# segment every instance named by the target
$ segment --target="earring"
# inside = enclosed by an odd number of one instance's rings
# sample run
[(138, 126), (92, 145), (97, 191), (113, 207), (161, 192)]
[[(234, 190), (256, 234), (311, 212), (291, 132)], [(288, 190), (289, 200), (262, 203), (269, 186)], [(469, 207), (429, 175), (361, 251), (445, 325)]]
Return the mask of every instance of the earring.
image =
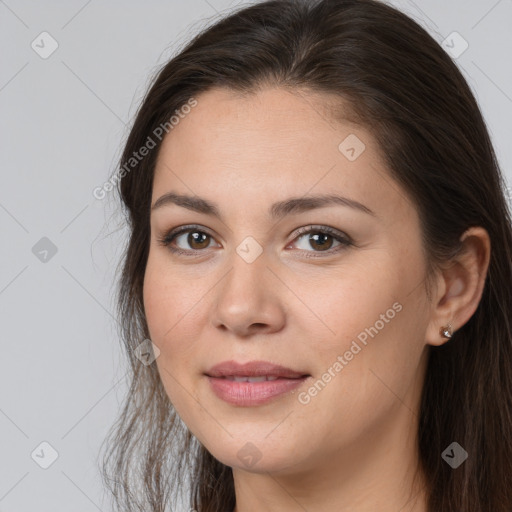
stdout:
[(450, 323), (448, 323), (448, 325), (440, 328), (440, 335), (448, 339), (452, 338), (453, 333), (453, 329)]

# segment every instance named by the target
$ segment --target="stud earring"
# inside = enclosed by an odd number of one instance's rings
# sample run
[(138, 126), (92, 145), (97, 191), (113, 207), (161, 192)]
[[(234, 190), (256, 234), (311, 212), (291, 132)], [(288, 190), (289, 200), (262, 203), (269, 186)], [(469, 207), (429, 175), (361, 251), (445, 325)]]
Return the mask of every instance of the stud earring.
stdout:
[(448, 323), (448, 325), (440, 328), (440, 335), (448, 339), (452, 338), (453, 334), (453, 329), (450, 323)]

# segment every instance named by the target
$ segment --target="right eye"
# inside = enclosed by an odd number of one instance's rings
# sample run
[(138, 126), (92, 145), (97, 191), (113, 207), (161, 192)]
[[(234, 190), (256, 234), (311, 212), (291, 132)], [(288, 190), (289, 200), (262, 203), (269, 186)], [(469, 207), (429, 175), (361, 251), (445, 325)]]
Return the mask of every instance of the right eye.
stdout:
[[(166, 234), (161, 238), (158, 239), (159, 244), (167, 247), (171, 252), (184, 255), (193, 255), (189, 253), (199, 252), (210, 247), (210, 242), (214, 240), (212, 236), (206, 232), (201, 230), (198, 226), (184, 226), (173, 230), (172, 230)], [(187, 245), (189, 247), (180, 247), (179, 243)], [(177, 247), (173, 246), (173, 242), (177, 244)]]

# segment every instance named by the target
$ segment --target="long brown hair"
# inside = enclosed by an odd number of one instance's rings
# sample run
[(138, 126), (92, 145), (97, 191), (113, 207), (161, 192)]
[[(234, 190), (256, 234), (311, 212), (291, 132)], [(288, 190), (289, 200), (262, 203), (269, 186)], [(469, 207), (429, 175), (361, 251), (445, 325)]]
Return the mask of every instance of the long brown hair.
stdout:
[[(143, 366), (133, 352), (149, 336), (141, 294), (150, 241), (149, 218), (155, 163), (161, 141), (151, 135), (188, 101), (213, 87), (223, 87), (239, 92), (251, 92), (266, 84), (298, 90), (302, 88), (336, 95), (351, 107), (351, 116), (370, 130), (379, 144), (392, 176), (414, 200), (420, 216), (423, 242), (431, 277), (436, 266), (450, 260), (460, 248), (459, 236), (471, 226), (483, 226), (491, 237), (491, 258), (481, 301), (473, 316), (446, 345), (431, 348), (422, 397), (418, 437), (420, 460), (428, 486), (428, 511), (433, 512), (511, 512), (512, 500), (512, 227), (504, 192), (505, 186), (484, 120), (470, 88), (453, 61), (421, 26), (394, 8), (375, 0), (272, 0), (245, 7), (214, 23), (194, 38), (160, 70), (141, 104), (121, 157), (120, 168), (125, 168), (132, 156), (152, 137), (157, 146), (118, 182), (118, 189), (130, 231), (118, 293), (118, 309), (122, 337), (128, 358), (131, 383), (123, 409), (106, 442), (109, 449), (103, 460), (103, 476), (120, 512), (174, 510), (179, 491), (190, 488), (187, 505), (200, 512), (232, 512), (235, 502), (232, 469), (214, 458), (190, 433), (177, 415), (162, 386), (155, 364)], [(455, 440), (470, 454), (459, 468), (453, 470), (440, 455)]]

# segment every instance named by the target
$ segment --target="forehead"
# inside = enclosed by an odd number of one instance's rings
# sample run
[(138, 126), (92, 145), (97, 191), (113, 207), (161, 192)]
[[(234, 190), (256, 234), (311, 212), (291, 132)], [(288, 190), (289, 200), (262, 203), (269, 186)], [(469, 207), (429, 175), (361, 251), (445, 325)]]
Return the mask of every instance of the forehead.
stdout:
[(269, 88), (243, 95), (227, 89), (213, 89), (196, 97), (197, 104), (165, 137), (159, 152), (155, 173), (153, 196), (157, 197), (171, 190), (207, 196), (209, 192), (223, 202), (234, 203), (236, 195), (256, 203), (268, 198), (276, 201), (285, 196), (301, 196), (310, 193), (338, 192), (366, 204), (374, 211), (386, 205), (407, 209), (405, 194), (391, 178), (384, 165), (376, 140), (364, 126), (339, 116), (345, 111), (352, 120), (348, 108), (337, 98), (317, 93)]
[[(331, 94), (324, 94), (302, 89), (293, 90), (275, 87), (258, 89), (247, 93), (242, 93), (225, 88), (214, 88), (196, 97), (197, 106), (186, 115), (182, 116), (178, 127), (173, 128), (173, 138), (170, 134), (166, 139), (186, 137), (193, 133), (194, 137), (203, 137), (201, 141), (204, 145), (228, 133), (230, 138), (239, 135), (244, 138), (247, 134), (257, 134), (260, 142), (266, 132), (268, 140), (278, 144), (281, 140), (276, 135), (290, 135), (289, 139), (283, 141), (286, 145), (303, 140), (317, 139), (316, 132), (320, 132), (323, 137), (329, 131), (338, 138), (340, 129), (365, 131), (364, 127), (355, 121), (356, 117), (348, 103)], [(251, 149), (249, 146), (242, 149)]]
[(331, 98), (301, 91), (293, 93), (285, 89), (271, 88), (244, 95), (228, 89), (216, 88), (196, 97), (197, 105), (188, 114), (184, 115), (164, 139), (156, 166), (157, 175), (160, 169), (171, 162), (176, 166), (190, 170), (215, 168), (217, 174), (228, 168), (247, 174), (256, 167), (259, 176), (273, 174), (277, 166), (283, 173), (290, 164), (298, 174), (307, 167), (316, 167), (320, 174), (328, 163), (328, 168), (340, 160), (339, 142), (356, 130), (365, 141), (366, 147), (374, 144), (362, 127), (343, 120), (335, 123), (332, 110), (327, 103)]

